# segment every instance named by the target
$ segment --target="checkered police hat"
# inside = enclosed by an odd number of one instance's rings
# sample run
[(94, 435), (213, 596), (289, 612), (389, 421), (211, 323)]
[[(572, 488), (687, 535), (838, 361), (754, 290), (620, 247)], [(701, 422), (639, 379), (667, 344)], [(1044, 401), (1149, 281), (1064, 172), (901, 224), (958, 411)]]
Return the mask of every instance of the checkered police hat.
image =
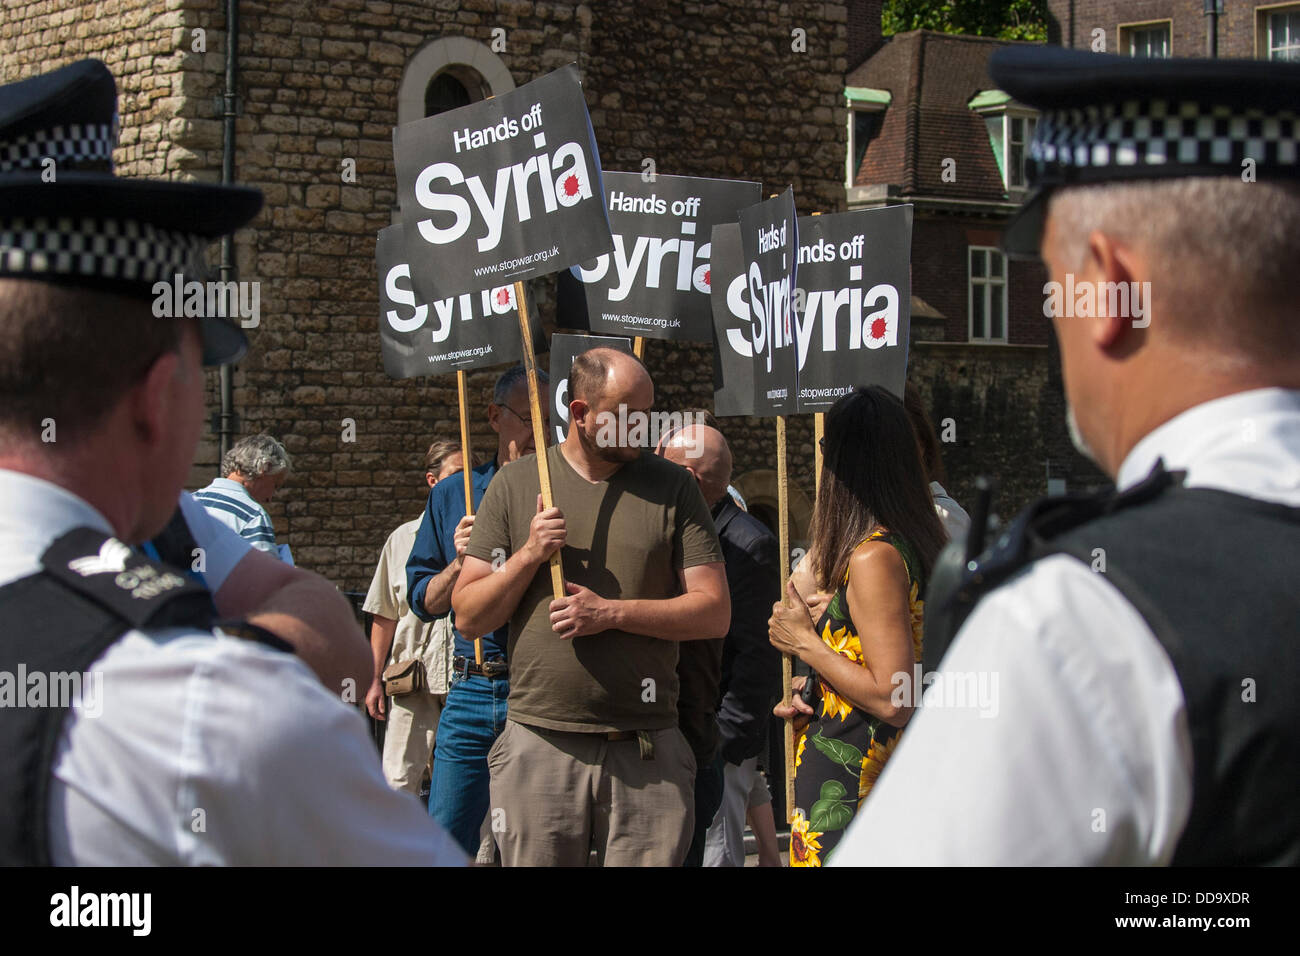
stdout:
[(1300, 180), (1300, 65), (1268, 61), (1130, 58), (1049, 47), (1000, 48), (990, 59), (989, 72), (997, 86), (1018, 101), (1041, 111), (1028, 152), (1027, 177), (1033, 190), (1004, 233), (1003, 248), (1012, 258), (1037, 258), (1048, 199), (1054, 189), (1071, 185), (1194, 176), (1240, 176), (1251, 160), (1257, 180)]
[[(102, 61), (84, 60), (52, 72), (0, 87), (0, 277), (20, 277), (71, 285), (98, 287), (115, 293), (152, 298), (154, 284), (180, 275), (186, 280), (207, 278), (204, 252), (210, 241), (248, 223), (260, 209), (263, 196), (255, 189), (207, 184), (119, 178), (112, 173), (112, 154), (117, 135), (116, 90), (113, 77)], [(219, 316), (201, 318), (205, 364), (218, 365), (238, 360), (248, 348), (243, 331)]]

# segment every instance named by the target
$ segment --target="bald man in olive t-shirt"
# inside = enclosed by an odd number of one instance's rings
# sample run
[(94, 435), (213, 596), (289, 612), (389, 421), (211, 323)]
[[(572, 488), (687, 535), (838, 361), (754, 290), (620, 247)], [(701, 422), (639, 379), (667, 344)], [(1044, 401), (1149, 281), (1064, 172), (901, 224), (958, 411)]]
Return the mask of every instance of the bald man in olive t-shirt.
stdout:
[[(695, 760), (676, 723), (678, 641), (722, 637), (730, 624), (730, 603), (721, 551), (708, 509), (690, 473), (637, 447), (636, 434), (619, 434), (615, 422), (634, 422), (653, 405), (653, 385), (639, 360), (614, 350), (596, 349), (577, 357), (570, 376), (570, 428), (566, 441), (547, 450), (555, 508), (541, 509), (536, 461), (530, 456), (501, 469), (482, 502), (452, 603), (464, 634), (490, 631), (508, 620), (511, 681), (508, 724), (488, 756), (494, 826), (504, 865), (585, 865), (593, 847), (604, 865), (680, 865), (691, 840)], [(559, 548), (569, 595), (554, 601), (547, 558)]]

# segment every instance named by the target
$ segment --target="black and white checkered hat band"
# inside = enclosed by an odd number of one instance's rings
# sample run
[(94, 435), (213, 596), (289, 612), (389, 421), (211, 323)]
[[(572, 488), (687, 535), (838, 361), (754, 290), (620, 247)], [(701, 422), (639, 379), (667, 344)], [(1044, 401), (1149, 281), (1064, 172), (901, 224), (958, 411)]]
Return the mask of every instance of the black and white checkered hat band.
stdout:
[(140, 283), (169, 280), (178, 273), (188, 278), (202, 279), (206, 274), (204, 256), (207, 240), (202, 236), (159, 229), (148, 224), (129, 220), (64, 217), (0, 220), (0, 275), (46, 275)]
[(1156, 100), (1043, 112), (1029, 148), (1031, 182), (1036, 184), (1065, 182), (1094, 175), (1105, 179), (1104, 170), (1126, 170), (1137, 175), (1144, 168), (1172, 166), (1240, 173), (1245, 159), (1252, 159), (1262, 174), (1285, 170), (1291, 175), (1300, 175), (1300, 117), (1293, 111), (1244, 110), (1201, 103)]
[(0, 142), (0, 173), (21, 170), (41, 171), (44, 159), (54, 159), (57, 168), (60, 163), (93, 161), (108, 163), (111, 169), (112, 152), (116, 142), (115, 124), (74, 124), (39, 130), (30, 135)]

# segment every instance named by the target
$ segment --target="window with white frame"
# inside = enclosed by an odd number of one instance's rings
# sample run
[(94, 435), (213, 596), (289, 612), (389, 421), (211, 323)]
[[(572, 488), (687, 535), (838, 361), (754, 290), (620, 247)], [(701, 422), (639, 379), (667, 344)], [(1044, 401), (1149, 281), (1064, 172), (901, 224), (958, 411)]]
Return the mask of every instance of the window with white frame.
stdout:
[(1005, 181), (1009, 190), (1026, 188), (1027, 184), (1026, 166), (1028, 155), (1028, 146), (1033, 134), (1035, 123), (1034, 118), (1023, 115), (1009, 114), (1005, 117), (1007, 162)]
[(892, 99), (892, 93), (888, 90), (863, 87), (845, 86), (844, 93), (848, 116), (848, 148), (846, 154), (846, 187), (851, 189), (855, 186), (871, 140), (879, 133), (885, 112)]
[(1033, 135), (1036, 120), (1033, 114), (1021, 111), (1006, 111), (984, 116), (986, 125), (997, 163), (1002, 174), (1004, 185), (1008, 192), (1024, 191), (1027, 187), (1028, 147)]
[(1000, 250), (992, 247), (970, 246), (968, 252), (968, 295), (969, 337), (971, 342), (1007, 342), (1007, 275), (1006, 260)]
[(869, 142), (875, 133), (878, 120), (882, 115), (878, 110), (854, 108), (850, 110), (849, 145), (849, 153), (850, 163), (847, 171), (848, 177), (846, 185), (853, 186), (860, 171)]
[(1128, 25), (1119, 27), (1121, 49), (1124, 54), (1134, 57), (1167, 58), (1171, 57), (1171, 21)]
[(1273, 60), (1300, 61), (1300, 6), (1261, 11), (1266, 18), (1265, 31), (1267, 58)]

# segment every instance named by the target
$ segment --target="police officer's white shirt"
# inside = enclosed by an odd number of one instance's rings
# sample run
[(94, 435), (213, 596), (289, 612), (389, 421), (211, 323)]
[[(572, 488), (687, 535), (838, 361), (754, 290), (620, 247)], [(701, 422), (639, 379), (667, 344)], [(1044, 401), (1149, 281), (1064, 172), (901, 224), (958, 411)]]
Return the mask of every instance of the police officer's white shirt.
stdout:
[[(914, 714), (895, 753), (830, 861), (836, 865), (1167, 864), (1188, 820), (1192, 793), (1192, 759), (1184, 698), (1171, 662), (1145, 621), (1100, 572), (1061, 554), (1036, 563), (982, 600), (959, 631), (939, 671), (987, 676), (992, 706), (959, 708), (925, 706)], [(1183, 412), (1146, 435), (1123, 461), (1116, 483), (1123, 490), (1145, 478), (1160, 457), (1170, 470), (1186, 469), (1188, 486), (1209, 487), (1300, 507), (1300, 391), (1259, 389), (1214, 400)], [(1206, 529), (1205, 548), (1214, 548), (1212, 529)]]
[[(69, 710), (56, 755), (50, 804), (51, 854), (55, 865), (226, 864), (464, 864), (465, 857), (411, 796), (389, 789), (360, 714), (324, 689), (301, 660), (247, 640), (178, 628), (128, 632), (91, 666), (102, 676), (103, 697), (100, 716)], [(81, 525), (112, 533), (107, 521), (88, 503), (51, 483), (0, 469), (0, 586), (38, 571), (40, 554), (61, 534)]]
[(940, 518), (950, 538), (954, 539), (965, 536), (969, 531), (971, 520), (967, 512), (950, 496), (939, 482), (931, 481), (929, 485), (932, 495), (936, 512)]

